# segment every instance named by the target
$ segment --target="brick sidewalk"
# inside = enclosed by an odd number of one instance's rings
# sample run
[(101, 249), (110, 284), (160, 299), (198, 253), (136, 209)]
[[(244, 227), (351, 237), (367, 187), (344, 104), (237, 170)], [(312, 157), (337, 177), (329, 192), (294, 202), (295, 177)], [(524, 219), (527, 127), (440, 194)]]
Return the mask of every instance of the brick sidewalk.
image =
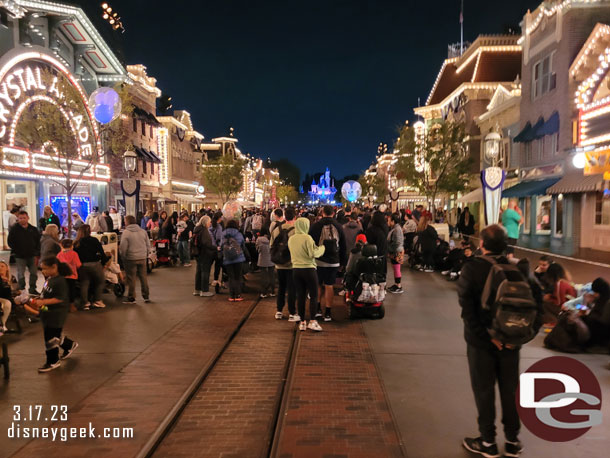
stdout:
[(283, 458), (307, 457), (346, 458), (386, 458), (403, 456), (400, 442), (378, 372), (374, 363), (373, 356), (361, 323), (348, 321), (340, 323), (321, 323), (325, 331), (315, 334), (310, 331), (301, 333), (296, 362), (288, 387), (287, 409), (281, 427), (276, 456)]
[(284, 320), (278, 321), (272, 317), (276, 309), (274, 300), (265, 300), (260, 302), (257, 308), (228, 348), (184, 411), (175, 426), (156, 452), (154, 457), (260, 457), (267, 456), (279, 401), (279, 396), (296, 326)]
[(85, 427), (91, 422), (98, 433), (105, 427), (134, 427), (134, 439), (70, 439), (66, 442), (53, 442), (43, 439), (30, 441), (13, 456), (20, 457), (110, 457), (131, 457), (137, 454), (187, 388), (204, 367), (209, 365), (252, 304), (252, 299), (239, 303), (227, 303), (225, 295), (202, 303), (201, 308), (191, 314), (151, 346), (127, 366), (68, 412), (68, 421), (53, 423), (54, 427)]

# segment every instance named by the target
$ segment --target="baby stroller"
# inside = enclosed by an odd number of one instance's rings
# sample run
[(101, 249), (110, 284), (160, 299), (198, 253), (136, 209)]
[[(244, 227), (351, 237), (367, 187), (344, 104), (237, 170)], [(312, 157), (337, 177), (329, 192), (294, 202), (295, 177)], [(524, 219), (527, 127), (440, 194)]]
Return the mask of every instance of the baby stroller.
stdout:
[(153, 241), (153, 245), (155, 250), (157, 261), (157, 265), (163, 265), (174, 266), (174, 259), (172, 256), (170, 240), (166, 239), (158, 239)]
[(385, 314), (385, 309), (383, 303), (386, 293), (386, 258), (377, 256), (377, 246), (372, 244), (367, 244), (362, 249), (362, 257), (358, 259), (354, 270), (346, 275), (345, 284), (347, 290), (346, 299), (349, 305), (350, 318), (371, 317), (382, 319)]

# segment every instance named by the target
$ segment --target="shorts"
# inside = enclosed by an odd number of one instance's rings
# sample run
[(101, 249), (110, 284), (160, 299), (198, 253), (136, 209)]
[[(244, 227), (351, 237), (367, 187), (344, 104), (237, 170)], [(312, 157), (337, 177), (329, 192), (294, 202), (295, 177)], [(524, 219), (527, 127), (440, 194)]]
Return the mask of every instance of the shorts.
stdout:
[(321, 285), (334, 286), (336, 281), (338, 271), (339, 267), (322, 267), (318, 266), (317, 269), (318, 283)]
[(68, 290), (69, 298), (70, 303), (74, 303), (75, 299), (79, 296), (79, 292), (77, 290), (78, 279), (65, 278), (68, 286)]

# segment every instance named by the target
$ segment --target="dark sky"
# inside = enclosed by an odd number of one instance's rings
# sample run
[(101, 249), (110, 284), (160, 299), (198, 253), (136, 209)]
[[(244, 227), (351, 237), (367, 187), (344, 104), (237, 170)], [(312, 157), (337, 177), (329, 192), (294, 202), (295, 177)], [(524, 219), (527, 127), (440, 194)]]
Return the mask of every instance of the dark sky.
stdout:
[[(123, 37), (127, 62), (146, 64), (150, 76), (157, 77), (159, 88), (173, 97), (174, 108), (190, 111), (195, 126), (207, 139), (226, 134), (229, 126), (234, 126), (241, 151), (272, 159), (289, 158), (301, 168), (301, 174), (322, 170), (328, 165), (336, 177), (362, 172), (372, 162), (379, 141), (390, 143), (396, 136), (396, 127), (412, 117), (419, 96), (424, 103), (447, 51), (447, 43), (459, 42), (459, 0), (428, 1), (354, 0), (269, 0), (260, 2), (240, 0), (130, 0), (110, 2), (122, 16), (126, 31)], [(506, 25), (518, 24), (526, 10), (537, 8), (540, 0), (513, 0), (509, 1), (465, 0), (465, 39), (472, 40), (479, 34), (502, 33)]]

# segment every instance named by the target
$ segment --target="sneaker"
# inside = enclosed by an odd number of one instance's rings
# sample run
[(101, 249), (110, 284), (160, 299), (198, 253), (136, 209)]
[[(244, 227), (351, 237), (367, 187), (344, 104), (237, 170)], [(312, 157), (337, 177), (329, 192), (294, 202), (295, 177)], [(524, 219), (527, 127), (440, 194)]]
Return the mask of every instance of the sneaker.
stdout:
[(434, 269), (428, 266), (428, 268), (427, 266), (424, 270), (424, 272), (429, 273), (433, 273), (434, 271)]
[(325, 322), (329, 322), (332, 321), (331, 312), (331, 310), (327, 308), (325, 312), (324, 319)]
[(261, 293), (259, 297), (262, 299), (265, 298), (269, 297), (269, 295)]
[(185, 267), (189, 267), (193, 265), (190, 263), (186, 263), (182, 265)]
[(276, 297), (276, 293), (273, 292), (269, 294), (269, 297)]
[(283, 317), (283, 313), (278, 311), (278, 312), (275, 313), (275, 319), (277, 320), (281, 320)]
[(152, 301), (147, 297), (145, 297), (144, 300), (145, 303), (149, 303)]
[(44, 373), (49, 372), (60, 367), (61, 363), (58, 359), (58, 361), (52, 364), (46, 363), (42, 366), (38, 368), (38, 372), (40, 373)]
[(344, 296), (346, 295), (346, 291), (344, 290), (340, 290), (338, 294), (340, 296)]
[(486, 458), (499, 458), (500, 456), (496, 443), (487, 445), (484, 444), (482, 438), (478, 437), (476, 438), (465, 438), (463, 441), (463, 446), (469, 451), (483, 456)]
[(206, 291), (208, 292), (201, 292), (200, 297), (211, 297), (215, 295), (216, 294), (210, 291)]
[(235, 297), (237, 298), (234, 298), (235, 303), (236, 302), (240, 302), (244, 300), (243, 297), (239, 296)]
[(318, 322), (315, 320), (311, 320), (307, 326), (307, 328), (312, 330), (318, 332), (322, 331), (322, 329)]
[(135, 304), (136, 302), (135, 298), (131, 297), (126, 297), (122, 302), (122, 303), (129, 304)]
[(505, 445), (505, 449), (504, 456), (507, 457), (519, 457), (522, 451), (523, 451), (523, 447), (520, 441), (514, 442), (512, 442), (506, 441)]
[(315, 313), (315, 318), (322, 318), (322, 312), (320, 306), (318, 306), (318, 310), (316, 314)]
[(87, 311), (89, 311), (91, 306), (92, 305), (88, 302), (83, 305), (82, 310)]
[(301, 321), (301, 319), (299, 315), (297, 314), (293, 315), (289, 315), (289, 317), (288, 321), (291, 322), (297, 322)]
[(229, 296), (228, 301), (233, 302), (235, 302), (236, 299), (232, 297), (230, 297)]
[(450, 276), (450, 280), (456, 280), (459, 276), (460, 275), (456, 272), (451, 272), (449, 278)]
[(299, 326), (299, 330), (301, 331), (305, 331), (307, 329), (307, 325), (305, 321), (300, 321)]
[(397, 285), (393, 285), (389, 290), (390, 293), (397, 294), (402, 294), (403, 292), (403, 291), (402, 287)]
[(61, 360), (67, 359), (67, 358), (71, 356), (71, 355), (74, 351), (79, 345), (78, 343), (74, 341), (70, 349), (68, 350), (64, 350), (63, 354), (61, 356)]
[(446, 276), (450, 274), (452, 272), (449, 270), (444, 270), (446, 271), (442, 271), (441, 274), (441, 275)]
[(107, 306), (101, 301), (97, 301), (92, 304), (92, 306), (95, 308), (104, 308)]
[(202, 292), (198, 290), (196, 290), (193, 292), (193, 296), (200, 296)]

